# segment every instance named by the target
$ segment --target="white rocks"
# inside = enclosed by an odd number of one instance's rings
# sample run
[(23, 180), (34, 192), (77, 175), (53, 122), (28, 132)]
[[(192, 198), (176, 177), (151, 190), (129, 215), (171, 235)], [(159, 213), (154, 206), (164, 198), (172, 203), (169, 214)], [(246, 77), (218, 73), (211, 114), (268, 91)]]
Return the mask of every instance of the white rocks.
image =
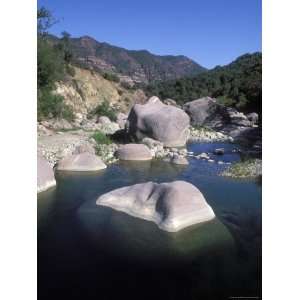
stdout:
[(116, 121), (121, 129), (124, 129), (125, 127), (126, 122), (128, 117), (126, 114), (120, 112), (120, 113), (117, 114), (117, 119)]
[(198, 159), (206, 159), (206, 160), (210, 159), (209, 155), (206, 153), (204, 152), (197, 156)]
[(210, 159), (206, 160), (211, 163), (214, 163), (214, 160)]
[(140, 141), (145, 137), (150, 137), (163, 143), (165, 147), (179, 147), (185, 145), (189, 135), (189, 116), (182, 110), (176, 107), (170, 105), (166, 105), (161, 102), (158, 97), (151, 97), (145, 105), (135, 104), (130, 113), (126, 125), (128, 133), (139, 141)]
[(70, 171), (96, 171), (101, 170), (106, 168), (106, 166), (99, 157), (90, 153), (86, 152), (82, 153), (68, 156), (59, 161), (57, 166), (57, 170)]
[(56, 181), (54, 175), (53, 169), (45, 159), (39, 155), (37, 157), (37, 193), (42, 192), (56, 185)]
[(107, 117), (105, 116), (99, 116), (97, 122), (98, 123), (102, 125), (104, 125), (111, 124), (111, 120)]
[(203, 127), (198, 129), (193, 127), (191, 127), (190, 130), (190, 134), (189, 141), (206, 142), (227, 142), (225, 141), (233, 142), (233, 138), (228, 135), (224, 134), (221, 132), (214, 131), (214, 130)]
[(121, 160), (143, 161), (152, 159), (152, 155), (149, 149), (146, 145), (142, 144), (126, 144), (121, 146), (120, 146), (116, 152), (116, 156)]
[(224, 148), (218, 148), (214, 150), (214, 154), (219, 155), (223, 155), (225, 151)]
[(83, 144), (81, 144), (75, 147), (75, 149), (72, 154), (78, 154), (86, 152), (93, 154), (95, 154), (95, 150), (93, 146), (91, 144), (87, 143)]
[(96, 204), (110, 207), (136, 217), (155, 222), (159, 228), (166, 231), (175, 232), (194, 224), (208, 221), (213, 219), (215, 215), (212, 209), (207, 203), (203, 195), (196, 187), (189, 183), (184, 181), (173, 181), (175, 182), (157, 184), (159, 183), (150, 182), (129, 186), (114, 190), (99, 197)]
[(189, 163), (189, 162), (185, 157), (178, 155), (174, 155), (172, 159), (170, 161), (171, 163), (179, 165), (188, 165)]

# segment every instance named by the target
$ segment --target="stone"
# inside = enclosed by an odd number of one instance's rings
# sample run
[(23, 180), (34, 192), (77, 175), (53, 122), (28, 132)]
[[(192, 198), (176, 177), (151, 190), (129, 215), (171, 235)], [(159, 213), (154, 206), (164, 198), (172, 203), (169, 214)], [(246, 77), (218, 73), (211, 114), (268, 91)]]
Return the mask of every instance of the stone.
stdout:
[(85, 143), (86, 144), (81, 144), (75, 147), (75, 148), (72, 154), (78, 154), (87, 152), (93, 154), (95, 154), (95, 149), (91, 144)]
[(83, 153), (70, 155), (65, 157), (58, 162), (57, 166), (57, 170), (68, 171), (96, 171), (101, 170), (106, 168), (106, 166), (101, 159), (97, 156), (93, 154), (86, 152)]
[(104, 116), (99, 116), (97, 120), (97, 123), (104, 125), (110, 124), (111, 122), (111, 121), (108, 117)]
[(56, 180), (55, 180), (53, 168), (50, 165), (42, 156), (38, 155), (37, 158), (37, 192), (39, 193), (44, 191), (56, 185)]
[(125, 187), (114, 190), (99, 197), (96, 202), (97, 205), (107, 206), (119, 211), (124, 212), (132, 216), (151, 221), (156, 223), (160, 229), (171, 232), (175, 232), (192, 225), (208, 221), (214, 219), (215, 215), (212, 209), (207, 203), (202, 193), (193, 185), (184, 181), (173, 181), (175, 182), (161, 183), (148, 182)]
[(199, 159), (208, 159), (206, 160), (210, 159), (210, 158), (208, 154), (203, 152), (204, 153), (202, 153), (196, 157)]
[(213, 128), (221, 128), (224, 124), (228, 122), (228, 115), (225, 107), (217, 103), (216, 99), (208, 97), (204, 97), (199, 99), (188, 102), (184, 104), (183, 108), (188, 115), (190, 116), (191, 120), (191, 124), (195, 126), (207, 126)]
[(239, 112), (236, 109), (229, 107), (228, 106), (227, 110), (229, 117), (231, 125), (232, 124), (238, 126), (242, 126), (247, 127), (251, 126), (251, 122), (248, 119), (243, 113)]
[(73, 128), (73, 127), (67, 120), (63, 119), (53, 119), (48, 121), (49, 123), (49, 128), (51, 128), (57, 130), (63, 129), (64, 130), (68, 130)]
[(165, 147), (180, 147), (185, 145), (189, 135), (189, 117), (182, 109), (169, 105), (163, 104), (158, 97), (151, 97), (145, 105), (135, 104), (131, 110), (126, 125), (126, 129), (129, 135), (139, 141), (140, 141), (145, 137), (149, 137), (163, 143)]
[(183, 165), (188, 165), (189, 163), (189, 162), (185, 157), (181, 156), (174, 156), (171, 160), (170, 162), (174, 164)]
[(126, 120), (127, 122), (128, 115), (125, 114), (120, 112), (120, 113), (117, 114), (117, 119), (116, 121), (121, 129), (124, 129), (125, 128)]
[(246, 115), (247, 118), (253, 125), (258, 123), (259, 117), (259, 115), (257, 113), (253, 112)]
[(164, 100), (163, 103), (167, 105), (172, 105), (173, 106), (180, 107), (175, 100), (168, 98)]
[(152, 156), (150, 150), (146, 145), (142, 144), (126, 144), (119, 147), (116, 152), (116, 156), (121, 160), (127, 160), (138, 161), (151, 160)]
[(208, 158), (208, 162), (213, 163), (214, 161), (215, 160), (209, 159)]
[(218, 148), (214, 150), (214, 154), (219, 155), (223, 155), (225, 151), (224, 148)]

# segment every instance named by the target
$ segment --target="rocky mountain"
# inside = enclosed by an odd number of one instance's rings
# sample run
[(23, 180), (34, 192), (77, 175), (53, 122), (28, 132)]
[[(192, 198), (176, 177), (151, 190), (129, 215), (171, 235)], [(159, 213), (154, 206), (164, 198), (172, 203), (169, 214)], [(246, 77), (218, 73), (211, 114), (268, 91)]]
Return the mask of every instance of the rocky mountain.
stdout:
[[(135, 82), (149, 83), (149, 82), (170, 80), (184, 77), (196, 75), (206, 70), (206, 69), (190, 59), (182, 55), (175, 56), (171, 55), (161, 56), (153, 54), (146, 50), (129, 50), (119, 47), (114, 46), (104, 42), (99, 42), (88, 36), (85, 36), (77, 38), (70, 38), (70, 47), (76, 62), (80, 65), (85, 67), (87, 66), (99, 71), (105, 71), (117, 73), (126, 81), (126, 77), (130, 77)], [(59, 38), (53, 36), (48, 37), (54, 42), (58, 42)]]
[(142, 103), (147, 100), (143, 91), (139, 89), (126, 89), (119, 83), (105, 79), (100, 73), (85, 69), (74, 67), (74, 76), (66, 76), (63, 81), (56, 82), (56, 86), (55, 93), (63, 97), (65, 105), (69, 106), (74, 114), (79, 113), (85, 116), (100, 104), (106, 101), (117, 110), (120, 111), (127, 112), (130, 107), (135, 103)]

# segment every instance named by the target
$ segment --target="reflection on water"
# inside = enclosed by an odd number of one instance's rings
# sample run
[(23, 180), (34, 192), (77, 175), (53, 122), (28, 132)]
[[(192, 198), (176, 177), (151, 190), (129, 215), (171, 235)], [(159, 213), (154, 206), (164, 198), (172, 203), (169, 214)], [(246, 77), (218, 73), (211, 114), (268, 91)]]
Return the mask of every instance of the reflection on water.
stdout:
[[(82, 174), (69, 172), (57, 172), (57, 187), (38, 195), (38, 291), (39, 299), (200, 299), (227, 299), (231, 296), (260, 296), (261, 222), (261, 188), (254, 181), (244, 180), (234, 180), (217, 176), (224, 166), (190, 158), (190, 166), (178, 166), (159, 161), (143, 162), (122, 162), (109, 166), (106, 170)], [(215, 212), (217, 218), (209, 222), (192, 226), (176, 233), (170, 233), (160, 230), (154, 223), (138, 219), (102, 206), (95, 206), (96, 199), (102, 194), (116, 188), (150, 180), (158, 182), (170, 181), (177, 179), (190, 181), (200, 189)], [(232, 153), (233, 145), (219, 144), (192, 144), (189, 149), (196, 153), (211, 152), (216, 148), (225, 147), (225, 156), (214, 158), (232, 162), (240, 159), (237, 153)]]

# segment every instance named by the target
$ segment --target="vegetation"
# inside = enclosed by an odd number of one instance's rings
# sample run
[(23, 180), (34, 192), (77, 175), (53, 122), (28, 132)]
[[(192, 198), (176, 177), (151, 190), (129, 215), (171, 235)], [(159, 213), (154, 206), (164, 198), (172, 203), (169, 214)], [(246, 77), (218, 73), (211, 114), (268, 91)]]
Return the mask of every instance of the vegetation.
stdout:
[(66, 74), (67, 73), (74, 76), (74, 69), (69, 65), (72, 59), (72, 55), (68, 45), (69, 41), (70, 35), (65, 32), (62, 33), (62, 42), (56, 45), (52, 45), (47, 38), (47, 31), (56, 21), (48, 10), (42, 7), (43, 8), (38, 9), (37, 16), (38, 41), (37, 44), (37, 95), (38, 101), (37, 106), (38, 118), (39, 120), (50, 117), (64, 118), (68, 120), (73, 120), (73, 114), (70, 108), (64, 104), (62, 97), (54, 93), (56, 81), (63, 80)]
[(112, 143), (111, 139), (103, 133), (100, 131), (96, 131), (91, 137), (95, 140), (98, 145), (104, 144), (108, 145)]
[(116, 113), (113, 108), (111, 108), (108, 101), (104, 101), (93, 110), (92, 115), (104, 116), (108, 117), (111, 121), (116, 121), (117, 119)]
[[(183, 56), (161, 56), (152, 54), (146, 50), (134, 51), (110, 45), (106, 43), (101, 43), (88, 36), (70, 39), (70, 45), (71, 49), (74, 54), (74, 63), (80, 67), (89, 69), (92, 68), (100, 72), (102, 71), (91, 57), (95, 57), (114, 67), (117, 72), (121, 74), (138, 77), (143, 82), (149, 81), (173, 79), (185, 76), (190, 76), (198, 74), (206, 70), (195, 62)], [(61, 39), (54, 36), (48, 36), (55, 43), (59, 43)], [(84, 38), (84, 43), (81, 42)]]
[(103, 76), (104, 78), (110, 81), (117, 82), (117, 84), (120, 80), (119, 78), (116, 74), (110, 73), (104, 73)]
[(233, 164), (233, 165), (222, 173), (223, 176), (233, 177), (237, 178), (250, 177), (254, 177), (261, 176), (261, 170), (262, 166), (261, 164), (261, 160), (257, 159), (249, 159), (244, 161)]
[(256, 53), (252, 54), (246, 54), (240, 57), (230, 64), (223, 67), (219, 66), (209, 71), (204, 72), (196, 76), (179, 79), (166, 82), (157, 82), (150, 85), (146, 88), (147, 95), (156, 95), (163, 99), (170, 98), (175, 100), (180, 104), (206, 96), (217, 98), (219, 102), (227, 106), (233, 106), (242, 111), (248, 112), (252, 111), (261, 112), (262, 84), (261, 80), (262, 76), (262, 57), (261, 53)]

